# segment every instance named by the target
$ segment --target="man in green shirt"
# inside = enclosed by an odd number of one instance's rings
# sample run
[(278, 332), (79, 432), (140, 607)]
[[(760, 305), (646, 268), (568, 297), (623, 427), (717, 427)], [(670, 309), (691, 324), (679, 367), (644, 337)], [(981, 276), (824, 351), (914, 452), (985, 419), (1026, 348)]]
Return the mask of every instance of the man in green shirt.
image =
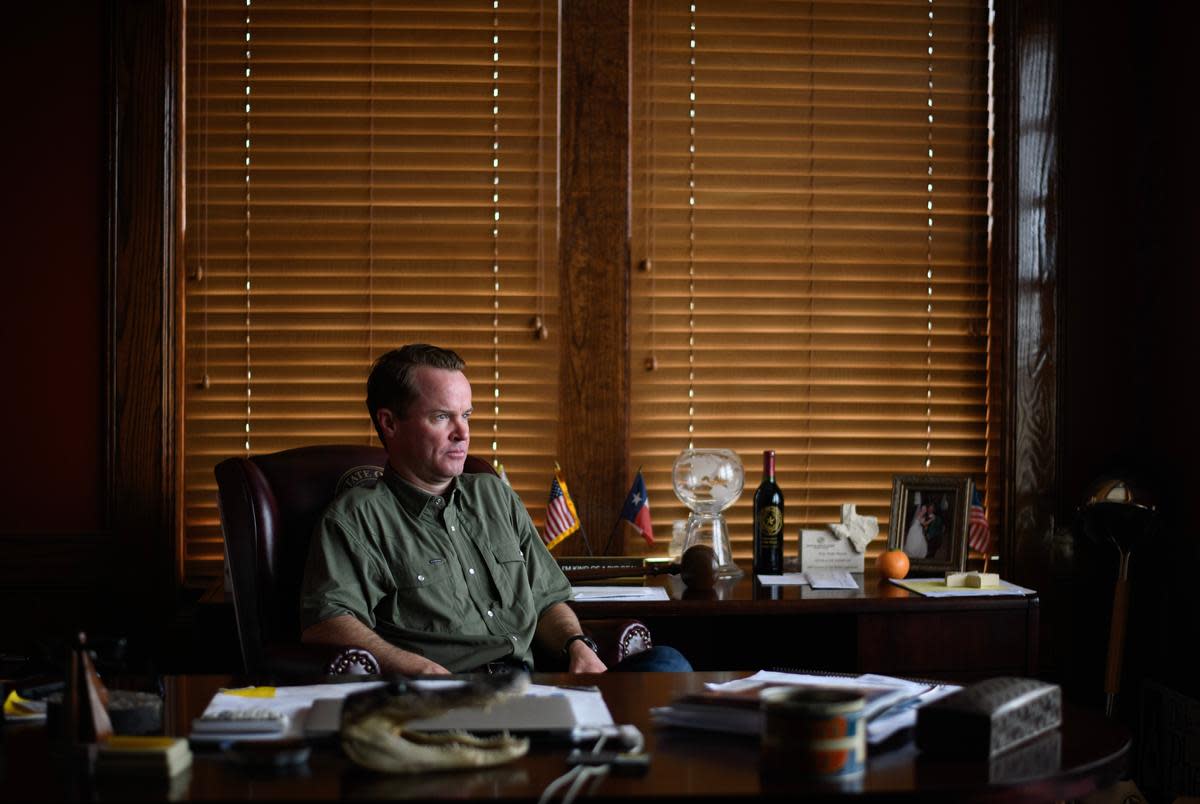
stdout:
[[(570, 585), (540, 539), (520, 499), (502, 479), (490, 474), (462, 474), (468, 448), (472, 401), (463, 361), (452, 351), (419, 344), (391, 351), (376, 362), (368, 382), (367, 405), (389, 460), (382, 478), (373, 488), (357, 487), (335, 499), (315, 528), (301, 594), (302, 638), (304, 642), (362, 646), (376, 655), (386, 673), (429, 674), (472, 671), (490, 663), (532, 664), (532, 642), (565, 654), (570, 672), (602, 672), (606, 669), (566, 601), (570, 596)], [(684, 664), (660, 669), (689, 669)]]

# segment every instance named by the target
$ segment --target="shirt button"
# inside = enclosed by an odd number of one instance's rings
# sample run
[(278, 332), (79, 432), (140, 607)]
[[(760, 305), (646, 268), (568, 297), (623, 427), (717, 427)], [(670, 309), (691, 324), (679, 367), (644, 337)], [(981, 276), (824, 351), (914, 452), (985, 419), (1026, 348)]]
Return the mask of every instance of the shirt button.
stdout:
[(455, 531), (456, 529), (456, 527), (452, 525), (450, 528), (451, 531)]
[(485, 614), (489, 617), (493, 617), (494, 616), (494, 612), (492, 610), (488, 610)]
[(417, 578), (418, 581), (423, 581), (425, 580), (425, 576), (423, 575), (418, 575)]
[(475, 570), (474, 568), (469, 568), (469, 570), (468, 571), (470, 575), (474, 575), (476, 571)]

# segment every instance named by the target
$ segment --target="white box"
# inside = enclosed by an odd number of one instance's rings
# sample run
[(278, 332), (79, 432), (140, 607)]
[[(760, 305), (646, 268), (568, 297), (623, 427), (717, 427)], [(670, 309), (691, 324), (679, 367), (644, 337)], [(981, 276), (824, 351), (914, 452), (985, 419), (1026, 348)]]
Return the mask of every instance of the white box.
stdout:
[(830, 529), (800, 530), (800, 557), (801, 571), (816, 570), (839, 570), (854, 573), (864, 573), (865, 553), (856, 551), (850, 539), (839, 538)]

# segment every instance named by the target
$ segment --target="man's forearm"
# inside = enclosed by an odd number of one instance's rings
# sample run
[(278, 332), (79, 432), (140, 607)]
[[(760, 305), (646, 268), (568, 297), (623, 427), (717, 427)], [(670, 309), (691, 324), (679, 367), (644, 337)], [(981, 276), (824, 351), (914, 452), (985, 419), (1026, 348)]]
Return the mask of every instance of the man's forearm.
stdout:
[(352, 615), (342, 615), (316, 624), (304, 630), (300, 638), (303, 643), (361, 647), (369, 650), (378, 660), (383, 671), (410, 675), (447, 673), (446, 668), (418, 654), (400, 649), (383, 639)]
[[(559, 602), (551, 606), (544, 611), (538, 622), (535, 637), (544, 648), (553, 653), (561, 651), (568, 638), (584, 632), (574, 612), (564, 603)], [(570, 672), (603, 672), (606, 668), (602, 661), (581, 641), (572, 644), (568, 659)]]
[(560, 651), (567, 638), (583, 632), (578, 619), (572, 609), (564, 603), (559, 602), (547, 608), (538, 621), (536, 632), (536, 638), (543, 647), (552, 652)]

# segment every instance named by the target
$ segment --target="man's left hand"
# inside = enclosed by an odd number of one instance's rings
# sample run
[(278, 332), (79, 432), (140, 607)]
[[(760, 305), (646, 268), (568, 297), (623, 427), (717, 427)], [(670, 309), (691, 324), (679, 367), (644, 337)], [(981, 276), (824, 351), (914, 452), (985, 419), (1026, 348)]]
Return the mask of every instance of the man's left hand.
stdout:
[(568, 673), (604, 673), (607, 669), (606, 665), (594, 651), (582, 640), (577, 640), (569, 645), (569, 660)]

